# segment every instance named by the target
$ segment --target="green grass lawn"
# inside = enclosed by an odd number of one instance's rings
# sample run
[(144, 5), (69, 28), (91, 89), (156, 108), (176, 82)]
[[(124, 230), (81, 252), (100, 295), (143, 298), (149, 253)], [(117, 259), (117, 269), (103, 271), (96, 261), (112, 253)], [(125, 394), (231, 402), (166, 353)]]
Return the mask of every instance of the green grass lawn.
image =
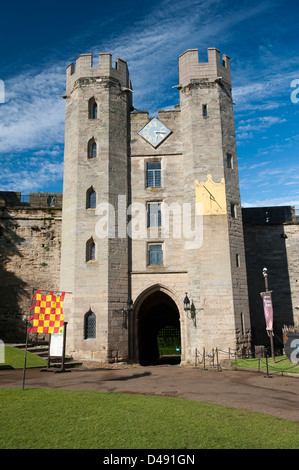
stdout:
[[(272, 362), (272, 357), (268, 357), (268, 370), (272, 372), (282, 372), (299, 373), (299, 366), (291, 362), (287, 357), (288, 356), (282, 355), (284, 356), (279, 356), (275, 357), (275, 362)], [(237, 359), (237, 361), (232, 361), (231, 364), (232, 366), (249, 368), (256, 369), (260, 368), (260, 370), (265, 371), (267, 370), (266, 363), (266, 358), (260, 359), (254, 358), (252, 359)]]
[[(65, 448), (70, 449), (235, 449), (299, 448), (298, 423), (244, 410), (212, 404), (167, 397), (156, 397), (87, 391), (45, 390), (34, 389), (0, 389), (0, 448), (39, 449)], [(5, 364), (0, 364), (0, 368), (24, 368), (24, 351), (15, 348), (5, 347)], [(46, 361), (27, 351), (27, 367), (46, 367)], [(238, 361), (237, 365), (257, 368), (257, 359)], [(278, 358), (274, 368), (294, 366), (290, 362)]]
[[(5, 346), (5, 352), (4, 363), (0, 363), (0, 369), (22, 369), (24, 366), (24, 361), (25, 351), (17, 348)], [(46, 360), (38, 356), (27, 351), (26, 362), (26, 368), (35, 367), (44, 367), (48, 364)]]
[(0, 389), (0, 448), (5, 449), (64, 449), (236, 449), (298, 449), (298, 423), (254, 412), (207, 403), (168, 397), (133, 395), (106, 392), (28, 389)]

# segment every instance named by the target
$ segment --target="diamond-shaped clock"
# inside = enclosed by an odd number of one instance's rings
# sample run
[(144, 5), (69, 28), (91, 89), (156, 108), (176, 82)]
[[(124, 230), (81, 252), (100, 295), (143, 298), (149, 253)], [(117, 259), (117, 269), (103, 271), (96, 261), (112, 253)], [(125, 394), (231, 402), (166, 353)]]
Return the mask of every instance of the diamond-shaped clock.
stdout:
[(137, 133), (155, 148), (159, 145), (170, 135), (172, 131), (170, 130), (164, 125), (156, 118), (154, 118)]

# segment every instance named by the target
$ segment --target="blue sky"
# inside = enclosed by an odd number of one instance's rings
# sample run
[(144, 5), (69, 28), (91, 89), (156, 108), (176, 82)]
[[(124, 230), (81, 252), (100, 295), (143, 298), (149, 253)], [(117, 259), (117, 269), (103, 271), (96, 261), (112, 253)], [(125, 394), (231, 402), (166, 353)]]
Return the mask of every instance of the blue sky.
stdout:
[(65, 68), (82, 53), (93, 52), (95, 60), (99, 52), (111, 52), (114, 60), (118, 56), (127, 61), (134, 89), (134, 107), (139, 110), (148, 110), (151, 116), (159, 110), (171, 107), (179, 102), (178, 91), (172, 87), (178, 83), (178, 56), (186, 50), (195, 48), (199, 49), (199, 62), (207, 62), (207, 47), (215, 47), (231, 57), (232, 78), (241, 197), (243, 206), (295, 205), (299, 210), (299, 133), (298, 129), (299, 107), (299, 43), (298, 30), (299, 2), (280, 0), (201, 0), (153, 0), (149, 2), (131, 0), (108, 2), (89, 0), (83, 12), (84, 2), (55, 0), (49, 1), (21, 0), (2, 5), (0, 19), (0, 43), (1, 59), (0, 78), (5, 86), (5, 102), (0, 103), (0, 155), (1, 161), (0, 190), (20, 191), (24, 194), (34, 191), (62, 192), (65, 101), (61, 98), (65, 90)]

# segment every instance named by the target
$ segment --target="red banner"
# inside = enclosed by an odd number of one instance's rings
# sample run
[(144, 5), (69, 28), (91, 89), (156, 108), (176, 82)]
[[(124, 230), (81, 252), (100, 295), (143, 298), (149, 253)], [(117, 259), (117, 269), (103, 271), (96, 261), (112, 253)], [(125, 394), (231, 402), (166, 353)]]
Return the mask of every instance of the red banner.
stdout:
[(266, 324), (266, 329), (272, 331), (273, 329), (273, 310), (271, 292), (267, 292), (265, 293), (261, 293), (263, 300), (264, 313)]

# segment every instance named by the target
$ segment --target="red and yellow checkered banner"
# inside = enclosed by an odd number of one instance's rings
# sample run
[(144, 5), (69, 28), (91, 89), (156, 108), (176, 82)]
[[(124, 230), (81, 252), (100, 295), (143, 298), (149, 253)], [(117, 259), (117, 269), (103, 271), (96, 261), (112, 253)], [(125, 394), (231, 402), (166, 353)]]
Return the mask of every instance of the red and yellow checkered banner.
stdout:
[(32, 296), (33, 301), (35, 298), (35, 304), (29, 308), (32, 310), (34, 309), (34, 316), (29, 318), (31, 322), (33, 319), (33, 326), (27, 330), (28, 332), (43, 333), (60, 333), (62, 330), (64, 322), (63, 315), (63, 309), (62, 309), (65, 293), (66, 292), (62, 292), (60, 296), (55, 296), (52, 290), (49, 295), (42, 295), (40, 289), (37, 289), (37, 294)]

